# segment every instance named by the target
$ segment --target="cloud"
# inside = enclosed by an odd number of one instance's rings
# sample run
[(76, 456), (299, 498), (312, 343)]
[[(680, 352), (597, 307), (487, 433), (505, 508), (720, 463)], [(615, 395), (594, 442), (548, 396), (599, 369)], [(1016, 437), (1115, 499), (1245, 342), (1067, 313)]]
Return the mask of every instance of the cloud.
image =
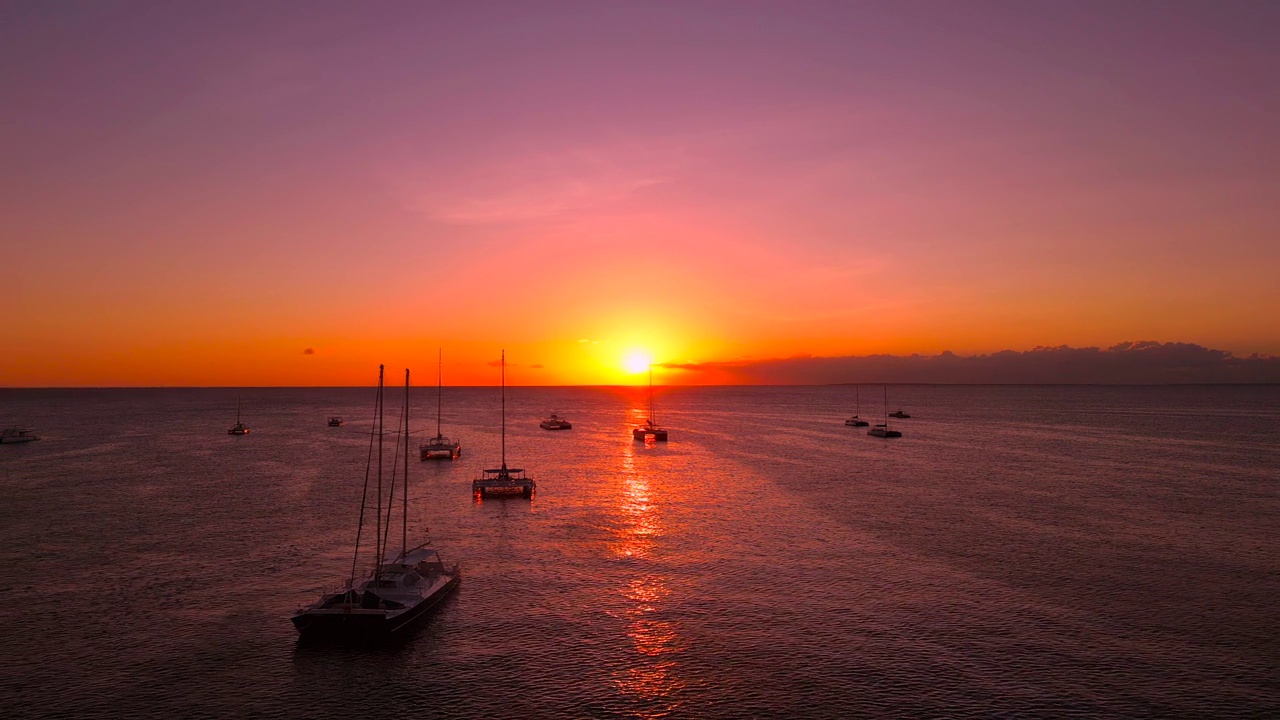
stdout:
[(440, 222), (455, 225), (482, 225), (577, 217), (625, 202), (633, 194), (664, 182), (684, 160), (684, 149), (680, 144), (615, 141), (574, 146), (494, 149), (491, 157), (474, 160), (468, 165), (407, 182), (410, 208)]
[(303, 355), (315, 355), (317, 351), (313, 348), (309, 347), (303, 350)]
[(534, 364), (529, 367), (532, 369), (543, 369), (545, 365), (538, 363), (540, 364)]
[(1280, 383), (1280, 357), (1257, 354), (1245, 357), (1191, 343), (1125, 342), (1106, 348), (1039, 347), (1026, 351), (1006, 350), (986, 355), (961, 356), (948, 351), (935, 355), (881, 355), (830, 357), (802, 357), (699, 363), (665, 363), (662, 367), (702, 374), (708, 382), (760, 384), (829, 384), (863, 382), (962, 384), (1185, 384), (1208, 383)]

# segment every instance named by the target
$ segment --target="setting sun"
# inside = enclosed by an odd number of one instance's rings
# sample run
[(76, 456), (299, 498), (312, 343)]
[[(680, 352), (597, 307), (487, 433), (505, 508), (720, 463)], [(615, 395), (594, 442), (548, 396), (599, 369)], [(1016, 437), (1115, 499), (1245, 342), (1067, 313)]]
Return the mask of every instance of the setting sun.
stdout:
[(624, 366), (629, 373), (639, 373), (644, 372), (649, 369), (651, 362), (651, 358), (648, 353), (641, 351), (632, 351), (625, 356), (624, 361)]

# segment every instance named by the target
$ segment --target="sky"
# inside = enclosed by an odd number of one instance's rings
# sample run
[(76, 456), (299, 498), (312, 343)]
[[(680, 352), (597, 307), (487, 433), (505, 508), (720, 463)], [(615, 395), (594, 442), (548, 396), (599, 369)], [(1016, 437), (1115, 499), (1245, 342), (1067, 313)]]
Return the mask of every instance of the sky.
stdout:
[[(258, 3), (6, 2), (0, 5), (0, 273), (8, 309), (0, 329), (0, 386), (369, 385), (379, 363), (430, 370), (442, 351), (446, 385), (497, 384), (493, 361), (506, 349), (509, 383), (532, 385), (643, 383), (646, 357), (659, 383), (757, 382), (762, 375), (721, 373), (725, 367), (788, 367), (786, 359), (1025, 352), (1044, 347), (1105, 348), (1136, 342), (1190, 344), (1243, 357), (1280, 354), (1280, 51), (1280, 4), (1257, 2), (847, 2), (472, 2)], [(809, 375), (771, 372), (768, 382), (806, 382)]]

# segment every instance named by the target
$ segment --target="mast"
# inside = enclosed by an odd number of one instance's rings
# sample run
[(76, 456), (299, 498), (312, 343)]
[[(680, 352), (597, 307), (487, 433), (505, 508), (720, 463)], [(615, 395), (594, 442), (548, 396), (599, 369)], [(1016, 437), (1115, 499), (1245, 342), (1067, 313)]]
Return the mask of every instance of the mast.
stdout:
[(237, 398), (237, 424), (240, 424), (241, 418), (241, 399), (239, 395)]
[(502, 469), (506, 471), (505, 454), (505, 349), (503, 349), (501, 356), (501, 391), (502, 395), (501, 404), (501, 441)]
[(382, 398), (382, 366), (380, 366), (378, 389), (375, 398), (375, 421), (371, 428), (371, 432), (369, 448), (369, 456), (366, 462), (366, 471), (363, 485), (359, 519), (352, 568), (348, 586), (354, 586), (358, 563), (359, 552), (363, 529), (363, 524), (367, 507), (367, 492), (369, 488), (369, 476), (372, 463), (373, 435), (378, 430), (376, 421), (380, 413)]
[(438, 386), (437, 419), (437, 440), (442, 439), (441, 422), (442, 388), (442, 349), (438, 349)]
[(403, 507), (402, 526), (402, 558), (407, 554), (407, 509), (408, 487), (409, 447), (409, 401), (410, 371), (406, 367), (405, 374), (405, 396), (403, 417), (404, 421), (403, 431), (404, 435), (404, 480), (402, 500)]
[(651, 360), (648, 368), (649, 374), (649, 407), (648, 411), (649, 417), (649, 426), (652, 428), (657, 428), (658, 426), (654, 417), (653, 404), (653, 383), (652, 362)]
[(382, 484), (383, 442), (384, 429), (383, 416), (383, 389), (384, 365), (380, 364), (379, 375), (377, 433), (378, 440), (377, 445), (378, 458), (377, 465), (377, 500), (375, 537), (376, 555), (374, 580), (380, 580), (385, 541), (382, 530), (381, 502)]

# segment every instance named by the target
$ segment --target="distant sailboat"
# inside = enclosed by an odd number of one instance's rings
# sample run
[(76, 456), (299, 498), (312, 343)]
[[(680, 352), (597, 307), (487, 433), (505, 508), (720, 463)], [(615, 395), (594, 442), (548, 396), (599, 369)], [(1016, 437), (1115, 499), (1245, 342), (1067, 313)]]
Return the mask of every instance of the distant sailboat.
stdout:
[(887, 401), (887, 384), (884, 388), (885, 423), (881, 424), (877, 424), (866, 433), (870, 436), (885, 438), (891, 438), (902, 437), (902, 433), (898, 431), (889, 429), (888, 424), (888, 419), (889, 415), (887, 411), (888, 404)]
[(649, 371), (649, 383), (648, 416), (643, 426), (633, 428), (633, 439), (643, 441), (648, 437), (652, 437), (656, 441), (668, 441), (668, 431), (656, 425), (654, 421), (653, 402), (652, 367), (650, 364)]
[(405, 374), (405, 393), (402, 434), (403, 440), (402, 547), (398, 554), (388, 550), (388, 536), (391, 525), (396, 480), (394, 467), (387, 496), (385, 524), (382, 505), (383, 369), (380, 365), (374, 428), (370, 438), (370, 454), (366, 470), (364, 495), (367, 500), (374, 453), (376, 459), (374, 566), (367, 577), (357, 582), (357, 568), (366, 513), (362, 503), (351, 575), (342, 588), (325, 594), (316, 602), (297, 611), (291, 621), (302, 636), (335, 635), (362, 638), (386, 635), (401, 629), (436, 605), (457, 586), (461, 571), (457, 564), (446, 566), (437, 551), (425, 544), (409, 548), (407, 528), (409, 445), (409, 370)]
[(483, 470), (481, 477), (472, 481), (473, 494), (482, 499), (492, 495), (519, 495), (525, 498), (532, 498), (536, 487), (534, 480), (526, 476), (524, 470), (519, 468), (508, 468), (505, 459), (505, 349), (501, 357), (501, 468)]
[(442, 390), (442, 352), (438, 350), (437, 435), (419, 446), (421, 460), (436, 459), (455, 459), (460, 456), (461, 448), (460, 439), (443, 436), (441, 426)]
[(855, 414), (849, 419), (844, 422), (845, 426), (858, 427), (864, 427), (869, 426), (868, 422), (860, 419), (860, 386), (855, 385)]
[(228, 430), (228, 434), (233, 435), (243, 435), (247, 434), (251, 431), (248, 426), (241, 422), (241, 406), (240, 399), (238, 396), (237, 401), (237, 420), (234, 426), (233, 426)]

